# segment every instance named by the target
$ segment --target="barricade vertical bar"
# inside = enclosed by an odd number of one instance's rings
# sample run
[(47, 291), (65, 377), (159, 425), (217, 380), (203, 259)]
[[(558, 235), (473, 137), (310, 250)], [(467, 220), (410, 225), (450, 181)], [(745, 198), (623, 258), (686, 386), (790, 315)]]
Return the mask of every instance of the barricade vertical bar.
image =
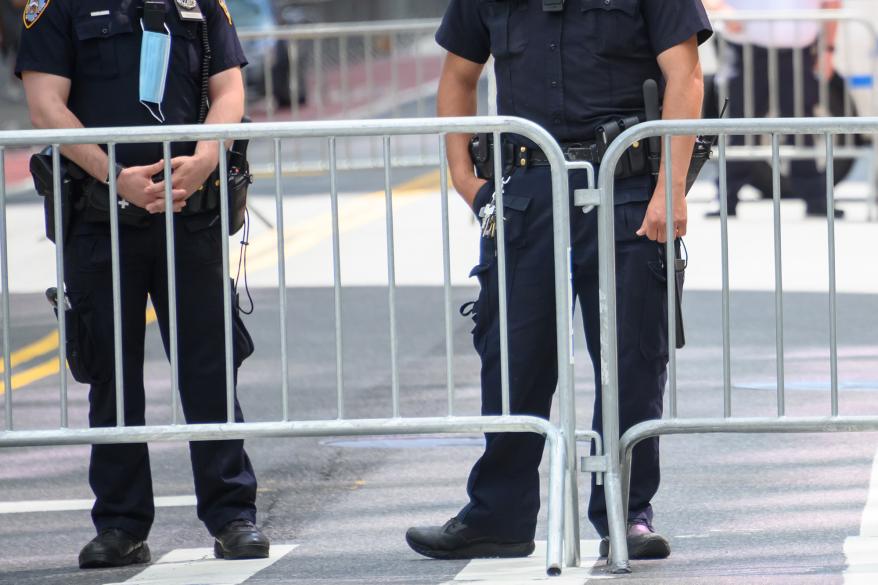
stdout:
[[(397, 95), (399, 91), (399, 70), (397, 34), (393, 33), (388, 36), (390, 58), (391, 70), (391, 95)], [(399, 101), (394, 99), (393, 112), (393, 117), (400, 117)]]
[(324, 75), (323, 68), (323, 47), (321, 38), (314, 39), (314, 63), (315, 79), (314, 96), (317, 106), (318, 117), (323, 118), (324, 113), (323, 92), (323, 79)]
[(267, 116), (270, 121), (274, 120), (277, 104), (275, 100), (273, 71), (274, 55), (274, 51), (267, 51), (266, 56), (263, 62), (263, 72), (265, 83), (265, 98), (267, 110)]
[(337, 399), (337, 414), (339, 419), (344, 419), (344, 371), (343, 348), (342, 303), (339, 212), (337, 177), (337, 146), (335, 137), (329, 137), (330, 173), (330, 193), (331, 199), (334, 293), (336, 357)]
[(175, 249), (172, 184), (168, 178), (172, 176), (170, 142), (164, 141), (163, 145), (165, 188), (165, 216), (167, 263), (168, 295), (168, 323), (171, 371), (171, 400), (172, 424), (176, 425), (178, 421), (179, 363), (177, 317), (177, 292), (175, 262)]
[(304, 88), (300, 87), (300, 82), (299, 73), (301, 54), (298, 40), (290, 40), (287, 46), (288, 55), (288, 59), (290, 90), (290, 96), (292, 119), (297, 120), (300, 114), (300, 108), (299, 97)]
[(224, 180), (228, 175), (228, 162), (226, 152), (226, 146), (224, 140), (218, 140), (218, 147), (219, 156), (220, 198), (221, 248), (222, 254), (223, 297), (226, 385), (227, 423), (235, 423), (235, 385), (233, 347), (232, 304), (229, 268), (229, 221), (228, 181)]
[[(803, 71), (804, 67), (802, 49), (795, 48), (793, 51), (793, 68), (794, 114), (795, 118), (801, 118), (805, 116), (804, 111), (804, 78)], [(802, 147), (803, 143), (804, 135), (796, 134), (794, 138), (794, 143), (796, 147)]]
[(343, 116), (347, 117), (349, 111), (348, 104), (348, 96), (350, 95), (349, 86), (348, 48), (348, 37), (344, 35), (339, 37), (339, 55), (340, 61), (341, 83), (342, 107)]
[(2, 289), (3, 347), (3, 381), (5, 408), (5, 431), (13, 431), (12, 379), (11, 375), (12, 367), (11, 361), (10, 332), (11, 327), (10, 320), (10, 297), (8, 265), (8, 247), (9, 243), (6, 214), (7, 209), (6, 202), (5, 157), (5, 148), (0, 145), (0, 285)]
[(400, 415), (399, 394), (398, 349), (396, 314), (395, 249), (394, 242), (394, 225), (392, 195), (391, 162), (391, 140), (389, 135), (383, 136), (384, 148), (385, 192), (387, 237), (389, 303), (390, 323), (392, 394), (393, 417), (397, 419)]
[(508, 321), (507, 306), (508, 302), (505, 227), (505, 212), (503, 186), (502, 135), (498, 132), (494, 132), (493, 139), (495, 206), (495, 242), (498, 255), (498, 282), (501, 364), (501, 395), (502, 415), (510, 415)]
[[(364, 36), (364, 51), (367, 94), (369, 100), (376, 99), (374, 84), (374, 70), (373, 61), (374, 39), (372, 35), (368, 34)], [(377, 140), (373, 138), (368, 140), (371, 158), (377, 161), (377, 155), (376, 148)]]
[(768, 69), (769, 103), (769, 117), (778, 117), (780, 112), (779, 101), (779, 74), (778, 51), (777, 47), (768, 47)]
[[(744, 118), (752, 118), (755, 112), (754, 95), (755, 88), (754, 73), (754, 64), (753, 45), (748, 43), (743, 46), (744, 76)], [(745, 137), (745, 145), (749, 147), (753, 145), (754, 141), (754, 136), (748, 133)]]
[(837, 342), (837, 298), (836, 275), (836, 255), (834, 181), (834, 150), (833, 137), (829, 132), (825, 134), (826, 153), (826, 179), (828, 231), (829, 296), (830, 347), (831, 389), (831, 412), (833, 417), (839, 416), (838, 392), (838, 365)]
[(723, 356), (724, 417), (729, 418), (732, 414), (731, 388), (730, 329), (730, 298), (729, 275), (728, 224), (728, 211), (727, 207), (728, 197), (727, 159), (726, 155), (727, 135), (723, 134), (719, 138), (719, 178), (720, 200), (721, 233), (722, 273), (722, 310)]
[(454, 399), (455, 395), (454, 374), (454, 360), (451, 281), (450, 243), (448, 171), (446, 134), (442, 133), (439, 136), (440, 176), (440, 189), (442, 224), (443, 259), (445, 321), (446, 355), (446, 366), (448, 401), (448, 417), (454, 416)]
[[(558, 383), (560, 414), (560, 423), (567, 456), (564, 479), (564, 544), (566, 564), (571, 567), (580, 565), (580, 544), (578, 476), (579, 460), (577, 453), (576, 410), (574, 386), (573, 311), (575, 299), (572, 286), (573, 251), (570, 241), (570, 198), (569, 171), (584, 169), (587, 175), (589, 188), (595, 188), (594, 167), (589, 163), (567, 163), (559, 149), (546, 150), (551, 165), (555, 310)], [(603, 451), (599, 448), (596, 453), (603, 456)]]
[[(841, 71), (854, 71), (851, 62), (851, 49), (849, 39), (850, 35), (844, 34), (840, 34), (839, 36), (844, 46), (844, 52), (845, 62)], [(844, 117), (851, 117), (853, 114), (852, 96), (846, 95), (844, 99)], [(843, 135), (843, 146), (848, 147), (854, 144), (854, 135), (847, 133)], [(878, 79), (873, 78), (872, 85), (873, 83), (872, 92), (876, 91), (874, 86)], [(876, 61), (873, 55), (872, 62)], [(877, 114), (872, 111), (871, 115)]]
[(284, 211), (283, 199), (281, 141), (275, 137), (274, 142), (275, 192), (277, 245), (278, 251), (278, 278), (280, 321), (281, 375), (281, 386), (283, 419), (284, 423), (289, 420), (289, 372), (287, 338), (287, 330), (288, 314), (286, 294), (286, 278)]
[[(57, 299), (59, 331), (59, 377), (60, 399), (60, 427), (68, 428), (67, 383), (66, 356), (66, 311), (67, 299), (65, 287), (64, 260), (63, 256), (64, 228), (62, 218), (62, 205), (60, 171), (60, 148), (59, 144), (53, 144), (52, 149), (53, 183), (54, 205), (53, 209), (54, 217), (56, 242), (61, 244), (55, 246), (56, 255)], [(7, 392), (11, 391), (10, 387)]]
[(676, 231), (673, 201), (673, 179), (672, 136), (668, 134), (663, 137), (663, 148), (665, 167), (666, 230), (665, 257), (667, 283), (668, 321), (668, 342), (669, 358), (668, 371), (669, 405), (671, 418), (677, 418), (676, 348), (676, 278), (675, 247)]
[(775, 285), (776, 324), (777, 383), (777, 404), (778, 416), (785, 416), (784, 350), (783, 327), (783, 296), (782, 273), (781, 210), (781, 195), (779, 137), (778, 133), (772, 133), (772, 163), (773, 185), (774, 233)]
[[(628, 477), (621, 477), (619, 442), (620, 433), (618, 383), (618, 359), (616, 272), (614, 248), (612, 244), (599, 247), (599, 313), (602, 317), (600, 322), (602, 415), (604, 448), (607, 465), (604, 480), (610, 538), (610, 554), (608, 561), (614, 573), (629, 572), (629, 561), (626, 537), (626, 522), (625, 509), (627, 505)], [(606, 156), (600, 174), (601, 203), (598, 209), (598, 242), (615, 242), (614, 170), (619, 159)]]
[(113, 299), (114, 347), (116, 414), (116, 426), (121, 427), (125, 426), (124, 374), (123, 363), (122, 332), (121, 287), (119, 229), (117, 179), (115, 171), (117, 159), (115, 143), (108, 144), (109, 191), (108, 209), (110, 210), (111, 256)]
[[(826, 76), (823, 67), (818, 67), (819, 91), (819, 102), (822, 117), (831, 115), (829, 108), (829, 80)], [(827, 46), (826, 35), (826, 27), (821, 25), (818, 37), (818, 56), (825, 55)]]

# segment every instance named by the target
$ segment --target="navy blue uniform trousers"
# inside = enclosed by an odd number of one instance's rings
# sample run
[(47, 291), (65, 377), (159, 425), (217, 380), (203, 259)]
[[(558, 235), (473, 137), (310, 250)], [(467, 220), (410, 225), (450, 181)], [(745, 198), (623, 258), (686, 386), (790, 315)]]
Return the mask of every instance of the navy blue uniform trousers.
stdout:
[[(219, 219), (208, 226), (203, 218), (178, 218), (175, 233), (180, 398), (187, 423), (226, 422), (222, 261)], [(124, 227), (120, 230), (122, 317), (125, 425), (144, 426), (145, 393), (143, 380), (145, 312), (149, 295), (156, 312), (165, 349), (169, 353), (168, 292), (164, 215), (158, 215), (147, 229)], [(75, 222), (65, 250), (66, 289), (72, 306), (78, 308), (89, 331), (105, 380), (91, 385), (89, 422), (92, 427), (116, 426), (115, 381), (113, 358), (113, 312), (109, 226)], [(145, 540), (153, 523), (154, 509), (149, 457), (146, 444), (93, 445), (88, 479), (96, 498), (91, 515), (97, 529), (118, 528)], [(197, 501), (197, 514), (213, 535), (231, 520), (240, 519), (255, 521), (256, 478), (241, 440), (191, 442), (190, 451)], [(235, 420), (243, 422), (243, 415), (235, 399)]]
[[(510, 382), (511, 412), (548, 418), (557, 376), (551, 179), (548, 167), (517, 168), (505, 188)], [(661, 417), (667, 364), (667, 328), (666, 287), (657, 243), (636, 236), (646, 211), (650, 179), (640, 177), (636, 193), (617, 186), (617, 200), (641, 200), (616, 206), (615, 215), (619, 343), (620, 420), (622, 431), (640, 422)], [(472, 469), (467, 487), (470, 500), (457, 517), (472, 528), (507, 542), (530, 541), (534, 536), (540, 503), (538, 470), (546, 438), (532, 433), (487, 433), (485, 452)], [(499, 326), (496, 244), (493, 239), (481, 238), (481, 260), (472, 273), (480, 279), (481, 291), (473, 310), (473, 342), (481, 358), (482, 414), (493, 415), (501, 413)], [(599, 369), (598, 258), (597, 212), (571, 208), (574, 290), (581, 303), (588, 349), (598, 382), (601, 378)], [(652, 524), (651, 500), (659, 486), (659, 441), (655, 438), (643, 441), (634, 449), (629, 521)], [(592, 483), (589, 517), (601, 537), (608, 534), (603, 488)], [(594, 430), (602, 431), (601, 396), (598, 388), (594, 408)], [(473, 208), (477, 210), (491, 199), (493, 184), (480, 190)], [(586, 187), (586, 176), (580, 172), (571, 174), (571, 189)]]

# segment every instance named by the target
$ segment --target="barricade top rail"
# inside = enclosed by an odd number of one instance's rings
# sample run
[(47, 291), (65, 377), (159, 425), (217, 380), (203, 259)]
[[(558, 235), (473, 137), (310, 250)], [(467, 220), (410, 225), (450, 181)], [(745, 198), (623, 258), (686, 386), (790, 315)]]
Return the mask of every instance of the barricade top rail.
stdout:
[[(687, 120), (660, 120), (639, 124), (625, 131), (609, 147), (603, 159), (602, 168), (614, 168), (626, 149), (635, 142), (654, 136), (709, 135), (782, 134), (786, 135), (805, 134), (839, 134), (878, 133), (878, 117), (840, 118), (821, 118), (719, 119)], [(602, 172), (601, 188), (609, 187), (609, 182), (613, 179)]]
[(559, 159), (552, 163), (564, 164), (555, 140), (544, 128), (528, 120), (512, 117), (481, 117), (429, 118), (268, 123), (201, 125), (178, 125), (135, 127), (9, 131), (0, 131), (0, 147), (17, 147), (50, 144), (66, 145), (75, 144), (87, 144), (198, 141), (204, 140), (313, 138), (411, 135), (445, 133), (497, 132), (518, 134), (533, 140), (550, 156), (558, 154)]
[(242, 29), (238, 31), (238, 36), (243, 40), (270, 38), (283, 38), (293, 40), (311, 40), (344, 36), (353, 36), (389, 34), (401, 33), (412, 34), (433, 33), (441, 23), (441, 19), (411, 19), (409, 20), (391, 20), (366, 23), (310, 24), (259, 29)]

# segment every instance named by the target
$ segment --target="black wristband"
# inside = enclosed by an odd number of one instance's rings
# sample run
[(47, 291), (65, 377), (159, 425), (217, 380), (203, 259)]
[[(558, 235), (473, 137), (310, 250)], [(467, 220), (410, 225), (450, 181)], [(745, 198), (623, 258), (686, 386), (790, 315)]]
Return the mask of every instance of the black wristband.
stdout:
[[(115, 166), (115, 178), (118, 179), (118, 178), (121, 173), (121, 172), (126, 168), (121, 165), (117, 163)], [(104, 182), (107, 184), (111, 183), (110, 182), (110, 178), (109, 169), (108, 171), (108, 175)]]

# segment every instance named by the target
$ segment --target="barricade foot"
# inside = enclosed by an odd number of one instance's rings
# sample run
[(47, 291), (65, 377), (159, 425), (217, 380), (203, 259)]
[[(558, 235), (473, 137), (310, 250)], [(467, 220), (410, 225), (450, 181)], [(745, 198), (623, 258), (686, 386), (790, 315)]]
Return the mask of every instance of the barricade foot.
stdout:
[(562, 573), (561, 567), (553, 566), (547, 569), (547, 575), (550, 577), (555, 577), (560, 576)]
[(622, 562), (608, 561), (609, 572), (612, 574), (629, 574), (632, 572), (630, 567), (630, 563), (627, 561)]

